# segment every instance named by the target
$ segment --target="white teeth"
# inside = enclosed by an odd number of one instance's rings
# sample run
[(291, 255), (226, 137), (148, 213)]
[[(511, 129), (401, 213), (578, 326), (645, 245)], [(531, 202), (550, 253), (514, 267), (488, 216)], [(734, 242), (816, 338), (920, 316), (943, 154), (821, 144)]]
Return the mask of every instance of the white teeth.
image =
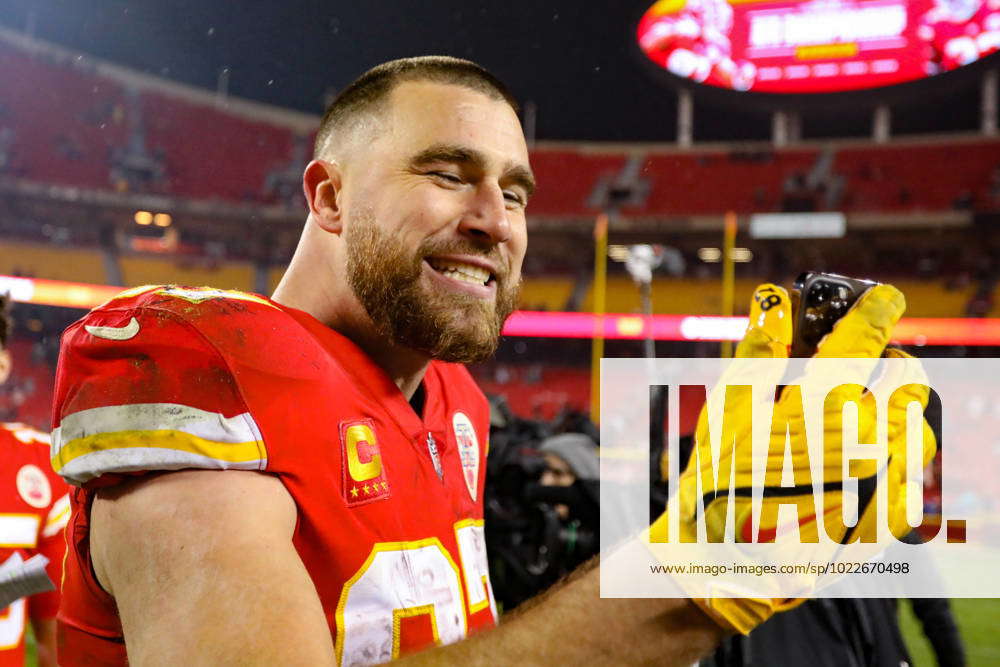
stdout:
[(431, 260), (431, 265), (434, 269), (451, 278), (472, 284), (485, 285), (490, 278), (490, 272), (483, 268), (467, 264), (449, 261), (435, 260)]
[(483, 285), (484, 281), (456, 270), (446, 270), (441, 272), (445, 275), (451, 278), (472, 284)]

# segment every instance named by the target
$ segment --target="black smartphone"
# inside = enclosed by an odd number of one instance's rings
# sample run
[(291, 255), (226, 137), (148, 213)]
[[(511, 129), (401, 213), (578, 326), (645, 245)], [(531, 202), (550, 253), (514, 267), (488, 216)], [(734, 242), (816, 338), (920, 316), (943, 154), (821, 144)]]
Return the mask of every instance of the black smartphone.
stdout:
[(791, 353), (791, 357), (809, 357), (813, 355), (821, 339), (833, 329), (834, 325), (851, 307), (863, 293), (879, 283), (869, 280), (853, 278), (830, 273), (812, 272), (804, 272), (795, 280), (791, 293), (793, 316), (793, 339)]

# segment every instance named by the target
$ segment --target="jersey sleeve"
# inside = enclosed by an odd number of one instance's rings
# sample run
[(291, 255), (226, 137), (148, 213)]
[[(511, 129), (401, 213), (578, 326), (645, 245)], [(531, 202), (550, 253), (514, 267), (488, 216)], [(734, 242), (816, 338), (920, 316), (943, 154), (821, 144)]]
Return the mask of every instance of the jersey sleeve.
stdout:
[(56, 379), (51, 456), (52, 468), (70, 484), (91, 488), (118, 483), (125, 474), (186, 469), (231, 469), (264, 471), (267, 467), (267, 454), (261, 433), (240, 392), (238, 382), (206, 332), (177, 313), (168, 310), (125, 306), (99, 308), (67, 329), (63, 337)]
[(58, 589), (29, 597), (29, 614), (31, 618), (40, 619), (54, 618), (58, 610), (60, 598), (59, 588), (61, 584), (66, 542), (64, 532), (71, 512), (68, 486), (60, 479), (52, 480), (52, 491), (56, 499), (49, 508), (41, 529), (38, 543), (34, 551), (43, 555), (50, 561), (46, 567), (47, 573)]
[[(47, 558), (46, 573), (58, 588), (60, 582), (65, 549), (64, 531), (71, 512), (68, 486), (49, 466), (50, 436), (22, 423), (0, 424), (0, 438), (6, 437), (7, 448), (0, 446), (0, 467), (11, 473), (18, 471), (14, 481), (17, 493), (27, 506), (21, 505), (13, 516), (30, 518), (34, 526), (34, 537), (30, 542), (31, 546), (25, 546), (25, 559), (40, 554)], [(26, 599), (30, 617), (34, 619), (55, 618), (60, 598), (58, 590), (33, 595)]]

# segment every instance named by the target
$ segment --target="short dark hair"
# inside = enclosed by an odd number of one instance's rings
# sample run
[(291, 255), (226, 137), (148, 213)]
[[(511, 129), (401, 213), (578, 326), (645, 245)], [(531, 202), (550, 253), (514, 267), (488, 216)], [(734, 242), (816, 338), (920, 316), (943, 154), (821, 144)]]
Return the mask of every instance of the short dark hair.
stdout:
[(9, 294), (4, 293), (0, 293), (0, 351), (6, 349), (9, 339), (12, 334), (13, 326), (13, 322), (10, 313), (10, 304), (12, 299)]
[(325, 112), (315, 139), (314, 156), (319, 157), (333, 135), (359, 114), (379, 110), (395, 87), (404, 81), (429, 81), (462, 86), (485, 94), (494, 99), (507, 102), (515, 112), (519, 112), (517, 101), (505, 84), (483, 67), (471, 61), (447, 56), (424, 56), (394, 60), (381, 64), (367, 71), (341, 91), (337, 95)]

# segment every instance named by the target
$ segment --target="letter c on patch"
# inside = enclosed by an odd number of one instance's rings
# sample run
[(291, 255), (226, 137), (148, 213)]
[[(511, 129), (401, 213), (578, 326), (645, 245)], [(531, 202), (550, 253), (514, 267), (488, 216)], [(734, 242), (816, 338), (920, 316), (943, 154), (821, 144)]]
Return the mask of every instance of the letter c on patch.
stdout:
[(374, 432), (367, 424), (356, 424), (346, 428), (345, 440), (348, 463), (348, 471), (352, 479), (358, 482), (362, 482), (379, 477), (382, 472), (382, 466), (376, 438)]

